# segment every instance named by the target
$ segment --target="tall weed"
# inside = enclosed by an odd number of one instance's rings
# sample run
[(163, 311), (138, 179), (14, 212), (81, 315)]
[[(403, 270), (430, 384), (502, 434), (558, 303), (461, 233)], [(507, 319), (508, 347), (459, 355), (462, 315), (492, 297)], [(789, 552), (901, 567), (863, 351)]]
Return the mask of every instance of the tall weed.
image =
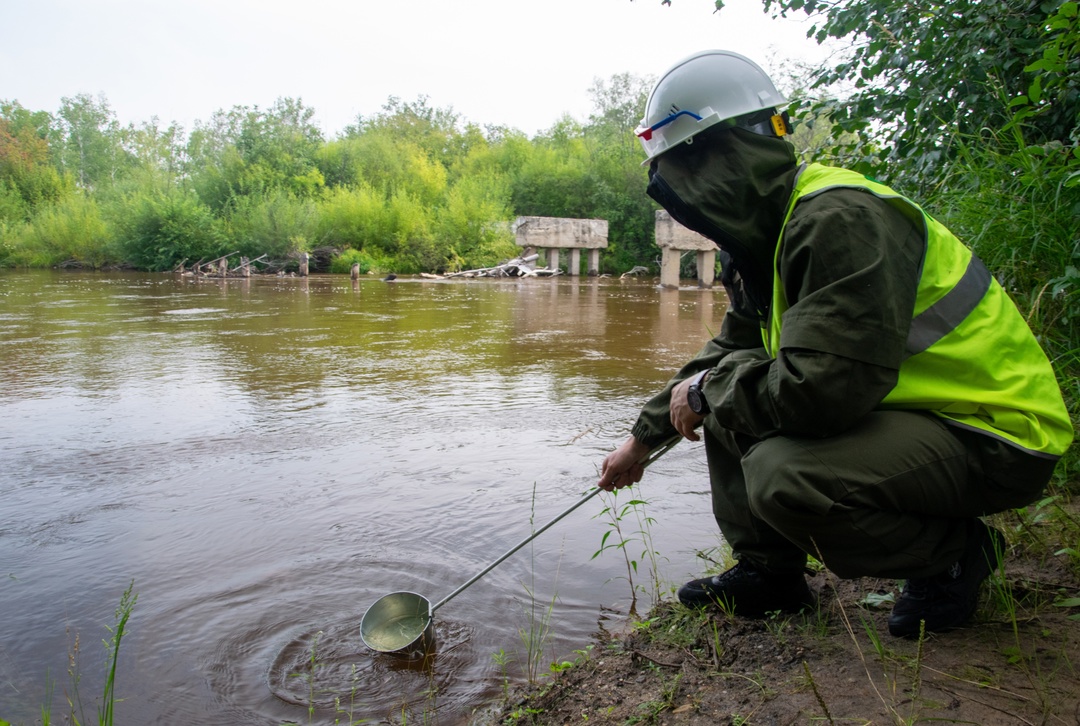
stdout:
[(1080, 159), (1077, 147), (1054, 142), (1039, 145), (1027, 144), (1022, 123), (1018, 119), (999, 131), (985, 130), (978, 136), (956, 138), (959, 155), (927, 207), (979, 255), (1013, 298), (1035, 332), (1055, 368), (1074, 421), (1080, 418), (1080, 279), (1077, 269), (1080, 264)]
[(30, 222), (20, 228), (16, 226), (10, 234), (7, 254), (7, 263), (17, 266), (46, 267), (69, 263), (97, 268), (120, 260), (109, 227), (94, 199), (82, 192), (66, 196), (55, 206), (42, 207)]
[[(134, 581), (131, 582), (121, 596), (120, 602), (114, 613), (114, 625), (106, 628), (110, 635), (109, 639), (102, 641), (106, 651), (104, 685), (100, 702), (97, 706), (96, 726), (115, 726), (115, 704), (120, 701), (116, 694), (116, 678), (122, 640), (127, 633), (127, 626), (139, 596), (134, 591)], [(79, 636), (76, 632), (74, 643), (68, 657), (69, 663), (68, 671), (70, 690), (64, 689), (67, 706), (64, 722), (79, 726), (89, 725), (93, 721), (86, 715), (79, 689), (81, 678), (79, 663)], [(55, 683), (46, 674), (45, 700), (40, 709), (41, 725), (48, 726), (53, 722), (52, 705)], [(8, 721), (0, 714), (0, 726), (14, 726)]]

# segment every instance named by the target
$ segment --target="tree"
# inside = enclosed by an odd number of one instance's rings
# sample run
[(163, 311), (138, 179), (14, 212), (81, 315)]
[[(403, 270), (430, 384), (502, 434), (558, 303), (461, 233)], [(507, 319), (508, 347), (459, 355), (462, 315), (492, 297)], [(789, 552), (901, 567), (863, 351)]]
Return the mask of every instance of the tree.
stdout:
[(176, 184), (182, 177), (187, 160), (183, 128), (173, 123), (162, 130), (158, 118), (153, 116), (149, 122), (144, 122), (139, 127), (129, 126), (124, 133), (125, 142), (136, 166), (157, 179), (163, 180), (166, 185)]
[(61, 139), (59, 150), (61, 168), (70, 171), (81, 188), (91, 191), (105, 182), (112, 182), (133, 163), (131, 156), (123, 147), (120, 126), (105, 97), (101, 96), (96, 100), (87, 94), (80, 94), (72, 98), (62, 98), (58, 114)]
[(188, 172), (200, 199), (216, 212), (222, 211), (238, 190), (234, 189), (232, 182), (243, 162), (236, 147), (244, 114), (247, 108), (237, 106), (227, 111), (219, 109), (213, 113), (207, 122), (197, 121), (187, 142), (186, 151), (188, 162)]
[(219, 212), (239, 196), (262, 195), (281, 190), (303, 197), (311, 197), (325, 186), (325, 180), (317, 165), (317, 158), (324, 141), (321, 131), (313, 122), (314, 110), (304, 106), (301, 100), (282, 98), (267, 110), (237, 105), (228, 111), (217, 110), (208, 123), (197, 122), (187, 145), (192, 179), (201, 199), (213, 209)]
[[(849, 39), (850, 47), (840, 62), (817, 71), (814, 88), (852, 88), (844, 97), (821, 100), (812, 107), (813, 113), (827, 115), (842, 131), (859, 133), (859, 141), (845, 145), (848, 159), (866, 171), (914, 184), (933, 182), (953, 153), (952, 138), (977, 134), (982, 128), (1001, 128), (1010, 121), (1009, 100), (1028, 96), (1037, 76), (1029, 66), (1038, 59), (1047, 40), (1048, 17), (1075, 5), (1057, 0), (973, 0), (912, 3), (905, 0), (763, 0), (766, 10), (782, 16), (794, 11), (802, 11), (815, 22), (807, 34), (821, 43), (829, 39)], [(1039, 143), (1055, 140), (1068, 143), (1076, 138), (1080, 116), (1080, 94), (1076, 93), (1075, 56), (1061, 70), (1072, 69), (1071, 82), (1063, 74), (1054, 99), (1039, 95), (1040, 111), (1027, 119), (1032, 140)]]
[(401, 136), (386, 129), (374, 128), (359, 135), (346, 137), (325, 146), (316, 156), (321, 174), (338, 185), (351, 186), (362, 183), (382, 191), (388, 197), (397, 192), (412, 194), (425, 203), (434, 204), (441, 198), (447, 187), (447, 172), (440, 157), (431, 155), (409, 136)]
[(68, 185), (51, 164), (48, 137), (53, 118), (45, 112), (32, 113), (16, 102), (0, 102), (0, 198), (0, 219), (19, 220), (27, 218), (39, 205), (56, 202), (68, 189)]
[(282, 186), (297, 194), (308, 196), (325, 184), (315, 164), (316, 153), (323, 143), (322, 131), (313, 123), (314, 109), (304, 106), (300, 99), (281, 98), (265, 113), (256, 107), (244, 115), (236, 142), (236, 146), (246, 164), (252, 167), (263, 167), (265, 172), (251, 175), (265, 180), (270, 188)]
[(464, 134), (460, 128), (460, 116), (451, 108), (434, 108), (429, 105), (427, 96), (421, 95), (413, 102), (404, 102), (397, 97), (391, 96), (378, 114), (370, 118), (358, 117), (357, 123), (346, 128), (344, 133), (346, 137), (363, 135), (373, 131), (384, 132), (393, 138), (409, 140), (423, 150), (433, 161), (437, 160), (448, 168), (467, 153), (471, 145), (484, 140), (479, 130), (467, 128)]
[(589, 91), (595, 111), (589, 118), (589, 127), (595, 131), (603, 130), (636, 151), (640, 148), (632, 132), (642, 118), (648, 97), (655, 82), (653, 77), (642, 77), (627, 73), (613, 75), (607, 82), (598, 78), (594, 79)]

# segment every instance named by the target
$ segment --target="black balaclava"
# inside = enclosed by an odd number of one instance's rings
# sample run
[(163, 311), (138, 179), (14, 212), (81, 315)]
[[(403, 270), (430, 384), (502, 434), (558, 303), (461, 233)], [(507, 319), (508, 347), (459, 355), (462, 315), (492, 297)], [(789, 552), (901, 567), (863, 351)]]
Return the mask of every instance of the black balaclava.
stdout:
[(693, 137), (692, 142), (680, 144), (654, 159), (650, 167), (647, 193), (678, 222), (712, 240), (720, 247), (724, 283), (730, 293), (745, 300), (733, 299), (731, 303), (763, 318), (771, 298), (773, 257), (797, 170), (797, 163), (792, 145), (782, 138), (765, 136), (739, 128), (715, 126)]

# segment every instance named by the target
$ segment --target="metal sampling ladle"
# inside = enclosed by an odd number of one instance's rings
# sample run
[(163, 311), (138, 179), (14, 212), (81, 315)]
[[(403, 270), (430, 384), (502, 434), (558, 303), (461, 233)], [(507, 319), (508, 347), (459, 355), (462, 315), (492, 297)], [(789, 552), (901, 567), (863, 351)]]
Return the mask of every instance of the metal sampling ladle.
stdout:
[[(405, 591), (391, 593), (380, 598), (366, 611), (361, 622), (361, 638), (366, 646), (374, 651), (399, 654), (414, 657), (426, 655), (434, 649), (434, 611), (473, 584), (518, 550), (602, 491), (596, 488), (521, 541), (440, 601), (432, 605), (428, 599), (416, 593)], [(682, 436), (675, 436), (648, 452), (641, 460), (642, 467), (647, 467), (679, 442)]]

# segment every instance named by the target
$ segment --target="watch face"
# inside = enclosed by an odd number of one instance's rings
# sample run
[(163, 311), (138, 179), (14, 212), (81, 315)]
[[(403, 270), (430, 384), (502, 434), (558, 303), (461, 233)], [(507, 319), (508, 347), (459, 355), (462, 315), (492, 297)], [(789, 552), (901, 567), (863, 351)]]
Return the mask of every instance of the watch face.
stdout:
[(704, 398), (701, 392), (698, 388), (692, 386), (688, 390), (687, 397), (688, 405), (694, 413), (701, 414), (705, 412), (706, 408)]

